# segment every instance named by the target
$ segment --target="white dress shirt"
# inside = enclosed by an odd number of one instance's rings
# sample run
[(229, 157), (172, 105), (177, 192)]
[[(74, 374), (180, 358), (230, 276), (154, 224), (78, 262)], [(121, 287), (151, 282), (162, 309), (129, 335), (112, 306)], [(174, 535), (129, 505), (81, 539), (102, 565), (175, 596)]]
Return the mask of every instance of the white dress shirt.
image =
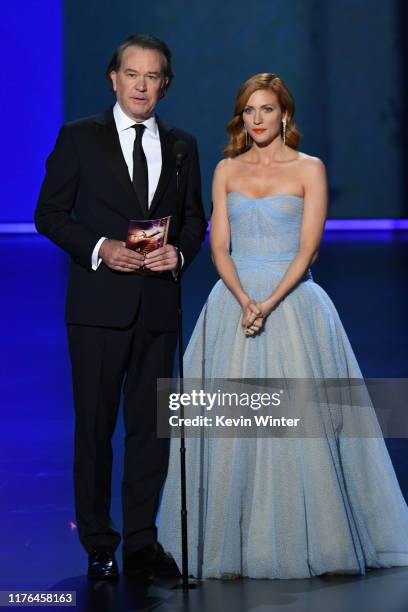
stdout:
[[(148, 170), (148, 207), (150, 207), (155, 192), (157, 187), (161, 172), (162, 164), (161, 146), (158, 128), (156, 118), (153, 116), (141, 123), (146, 126), (142, 137), (142, 147), (146, 158)], [(117, 101), (113, 109), (113, 113), (121, 147), (128, 169), (131, 180), (133, 176), (133, 152), (136, 135), (136, 130), (132, 127), (136, 121), (125, 114)]]
[[(142, 136), (142, 147), (146, 158), (148, 171), (148, 208), (151, 205), (160, 177), (162, 166), (162, 158), (160, 138), (156, 118), (153, 116), (142, 122), (146, 126)], [(132, 127), (135, 123), (135, 120), (126, 115), (117, 101), (113, 108), (113, 115), (122, 151), (128, 170), (131, 181), (133, 176), (133, 155), (134, 143), (136, 136), (136, 130)], [(92, 253), (92, 269), (96, 271), (101, 261), (99, 254), (99, 250), (102, 243), (107, 237), (101, 237), (96, 244)], [(180, 252), (182, 263), (184, 258)]]

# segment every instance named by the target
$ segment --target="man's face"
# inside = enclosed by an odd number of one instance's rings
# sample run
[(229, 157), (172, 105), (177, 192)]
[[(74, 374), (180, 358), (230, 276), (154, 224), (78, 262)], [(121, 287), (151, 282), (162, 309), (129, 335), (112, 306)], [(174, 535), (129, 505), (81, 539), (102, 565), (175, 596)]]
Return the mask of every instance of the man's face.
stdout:
[(123, 52), (121, 65), (119, 71), (112, 71), (110, 75), (117, 99), (123, 111), (137, 122), (141, 122), (153, 115), (156, 104), (162, 95), (166, 82), (162, 75), (162, 64), (160, 52), (135, 46), (130, 46)]

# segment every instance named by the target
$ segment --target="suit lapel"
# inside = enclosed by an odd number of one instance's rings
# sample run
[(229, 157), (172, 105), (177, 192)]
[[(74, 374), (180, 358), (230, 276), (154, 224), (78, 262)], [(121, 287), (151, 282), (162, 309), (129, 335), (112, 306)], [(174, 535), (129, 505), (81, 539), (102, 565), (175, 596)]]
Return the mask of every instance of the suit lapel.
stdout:
[(157, 124), (158, 124), (162, 156), (162, 168), (158, 184), (148, 212), (148, 217), (152, 218), (166, 190), (166, 188), (172, 175), (175, 170), (175, 159), (173, 153), (173, 147), (176, 140), (171, 128), (157, 119)]
[(102, 127), (100, 134), (101, 145), (102, 153), (106, 156), (108, 164), (114, 174), (119, 181), (129, 197), (132, 209), (134, 206), (134, 212), (130, 211), (133, 219), (147, 217), (141, 206), (129, 175), (129, 172), (121, 148), (118, 134), (113, 116), (112, 109), (110, 110), (98, 116), (97, 121)]
[[(101, 148), (102, 152), (106, 157), (109, 166), (127, 194), (130, 200), (131, 206), (135, 208), (132, 218), (146, 218), (146, 214), (140, 204), (133, 186), (121, 148), (119, 139), (113, 115), (112, 108), (107, 111), (99, 115), (96, 120), (102, 127), (100, 132)], [(149, 208), (147, 218), (152, 218), (165, 192), (170, 179), (175, 169), (175, 159), (173, 153), (173, 148), (176, 138), (172, 131), (171, 127), (162, 122), (157, 118), (161, 146), (162, 158), (162, 168), (158, 184), (151, 204)]]

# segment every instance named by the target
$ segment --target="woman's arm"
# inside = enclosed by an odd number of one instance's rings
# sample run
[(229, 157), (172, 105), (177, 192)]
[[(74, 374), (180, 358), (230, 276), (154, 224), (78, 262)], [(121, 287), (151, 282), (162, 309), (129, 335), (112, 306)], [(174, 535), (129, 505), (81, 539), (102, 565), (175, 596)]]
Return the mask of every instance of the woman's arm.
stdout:
[(304, 209), (301, 228), (299, 252), (289, 265), (285, 274), (279, 284), (268, 299), (259, 304), (264, 318), (268, 315), (302, 278), (309, 267), (317, 258), (327, 213), (327, 204), (328, 196), (326, 172), (324, 164), (317, 158), (307, 159), (304, 175), (304, 186), (305, 190), (304, 201)]
[(242, 286), (235, 266), (230, 254), (230, 227), (227, 209), (227, 181), (228, 163), (234, 163), (229, 160), (221, 160), (215, 169), (212, 186), (213, 213), (211, 218), (210, 239), (212, 260), (220, 276), (228, 288), (239, 302), (244, 311), (243, 322), (243, 326), (246, 321), (246, 314), (248, 310), (258, 315), (260, 314), (260, 309), (256, 307), (255, 302), (247, 295)]

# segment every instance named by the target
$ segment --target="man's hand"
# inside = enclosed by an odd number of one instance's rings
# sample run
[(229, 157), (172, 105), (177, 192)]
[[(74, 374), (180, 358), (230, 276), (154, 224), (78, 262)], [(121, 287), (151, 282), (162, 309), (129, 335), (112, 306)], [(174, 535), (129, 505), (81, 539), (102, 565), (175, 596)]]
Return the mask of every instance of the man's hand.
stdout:
[(99, 256), (105, 264), (105, 265), (114, 270), (124, 272), (133, 272), (142, 267), (145, 262), (143, 255), (125, 247), (125, 242), (107, 239), (103, 241), (99, 250)]
[(178, 260), (178, 253), (176, 248), (172, 245), (166, 245), (146, 254), (145, 262), (145, 268), (156, 272), (169, 271), (173, 271), (177, 268)]

